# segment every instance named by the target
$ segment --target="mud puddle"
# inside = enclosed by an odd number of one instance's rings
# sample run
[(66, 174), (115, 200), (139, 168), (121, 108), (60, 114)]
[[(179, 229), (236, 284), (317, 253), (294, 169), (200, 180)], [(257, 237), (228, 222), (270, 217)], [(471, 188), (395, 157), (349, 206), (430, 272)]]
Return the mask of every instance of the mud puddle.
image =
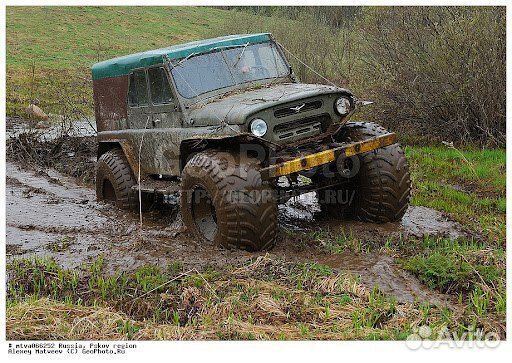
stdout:
[(346, 220), (333, 220), (327, 216), (322, 214), (314, 193), (308, 193), (292, 199), (285, 204), (280, 206), (280, 222), (286, 229), (308, 231), (318, 229), (326, 229), (336, 231), (343, 231), (362, 238), (380, 239), (384, 241), (389, 238), (396, 238), (400, 236), (418, 237), (431, 236), (455, 239), (466, 235), (464, 229), (459, 223), (450, 220), (440, 212), (430, 208), (419, 206), (410, 206), (400, 222), (394, 223), (375, 224)]
[(295, 259), (304, 260), (308, 260), (331, 267), (334, 270), (348, 273), (359, 277), (361, 283), (371, 289), (377, 287), (386, 294), (395, 297), (398, 302), (404, 302), (425, 301), (440, 306), (444, 306), (451, 305), (449, 296), (432, 291), (425, 286), (414, 276), (396, 265), (393, 258), (385, 254), (375, 252), (366, 254), (359, 254), (348, 251), (338, 254), (326, 254), (318, 253), (314, 254), (300, 253), (292, 257)]
[(121, 211), (111, 205), (96, 203), (94, 190), (78, 186), (70, 179), (55, 172), (37, 172), (22, 170), (15, 164), (8, 162), (6, 171), (7, 177), (6, 189), (7, 209), (7, 259), (17, 256), (51, 256), (59, 263), (68, 268), (76, 268), (102, 255), (109, 271), (130, 270), (146, 264), (155, 264), (165, 267), (170, 261), (179, 260), (191, 267), (214, 266), (222, 266), (246, 259), (250, 256), (238, 251), (235, 253), (212, 246), (201, 246), (181, 232), (182, 226), (176, 219), (176, 211), (170, 211), (144, 215), (144, 228), (140, 229), (138, 216), (132, 213)]
[(75, 137), (96, 136), (96, 130), (94, 126), (95, 121), (86, 119), (63, 122), (64, 120), (57, 121), (44, 128), (38, 128), (34, 127), (34, 122), (25, 119), (11, 118), (6, 118), (6, 138), (14, 138), (25, 132), (30, 131), (40, 134), (40, 137), (46, 140), (52, 140), (57, 138), (64, 134), (72, 137), (77, 136)]
[[(186, 267), (202, 269), (207, 266), (218, 268), (240, 263), (261, 254), (236, 250), (230, 251), (211, 245), (199, 244), (184, 231), (177, 210), (171, 209), (144, 215), (144, 226), (140, 228), (137, 214), (121, 211), (111, 205), (96, 203), (94, 189), (77, 185), (73, 180), (54, 171), (30, 171), (22, 169), (14, 163), (7, 162), (7, 258), (37, 256), (51, 256), (60, 264), (68, 268), (78, 268), (100, 256), (105, 258), (107, 272), (130, 270), (149, 263), (165, 267), (172, 261), (182, 261)], [(312, 261), (330, 266), (338, 271), (345, 271), (361, 276), (361, 282), (370, 287), (377, 285), (385, 293), (395, 296), (400, 301), (423, 300), (445, 305), (447, 299), (430, 291), (415, 278), (396, 266), (392, 257), (381, 254), (363, 254), (347, 253), (334, 255), (322, 252), (316, 246), (302, 246), (290, 238), (281, 238), (276, 247), (271, 253), (290, 261)], [(455, 229), (448, 225), (442, 225), (444, 229), (435, 226), (431, 221), (423, 223), (425, 211), (412, 207), (402, 223), (382, 225), (342, 221), (333, 222), (318, 218), (319, 208), (312, 193), (290, 201), (280, 208), (280, 221), (284, 229), (294, 230), (298, 229), (307, 230), (326, 228), (333, 230), (349, 230), (361, 237), (378, 234), (384, 237), (402, 233), (442, 233)]]

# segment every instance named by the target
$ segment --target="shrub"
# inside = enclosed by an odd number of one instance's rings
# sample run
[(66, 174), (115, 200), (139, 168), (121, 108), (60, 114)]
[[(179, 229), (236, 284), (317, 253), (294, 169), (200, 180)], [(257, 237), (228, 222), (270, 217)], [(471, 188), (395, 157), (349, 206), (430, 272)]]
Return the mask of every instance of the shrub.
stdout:
[(360, 76), (358, 85), (363, 93), (378, 101), (374, 110), (384, 123), (396, 130), (407, 133), (424, 135), (449, 141), (477, 143), (488, 146), (505, 146), (506, 68), (505, 7), (396, 7), (390, 8), (367, 8), (356, 26), (361, 32), (364, 45), (360, 56), (366, 65), (356, 75)]

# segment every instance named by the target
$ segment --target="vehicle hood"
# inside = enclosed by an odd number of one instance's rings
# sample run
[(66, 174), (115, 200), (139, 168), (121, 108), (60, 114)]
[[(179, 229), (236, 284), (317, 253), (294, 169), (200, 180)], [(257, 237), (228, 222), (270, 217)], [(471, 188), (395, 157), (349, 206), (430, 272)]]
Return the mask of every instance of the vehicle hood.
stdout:
[(266, 87), (264, 86), (260, 88), (252, 90), (246, 90), (242, 92), (225, 96), (221, 98), (213, 100), (206, 104), (200, 102), (191, 107), (188, 116), (189, 120), (192, 120), (194, 125), (217, 125), (221, 121), (230, 124), (243, 124), (249, 116), (264, 109), (277, 105), (295, 101), (324, 94), (338, 93), (342, 93), (351, 95), (352, 93), (346, 89), (330, 86), (315, 84), (289, 83), (285, 83)]

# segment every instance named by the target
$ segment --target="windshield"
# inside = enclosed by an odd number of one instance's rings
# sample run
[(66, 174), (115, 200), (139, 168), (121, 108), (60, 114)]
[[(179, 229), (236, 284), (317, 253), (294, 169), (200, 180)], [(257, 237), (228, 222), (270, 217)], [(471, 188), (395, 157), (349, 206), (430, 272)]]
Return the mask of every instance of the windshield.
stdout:
[(192, 56), (176, 62), (171, 65), (171, 71), (178, 91), (184, 98), (192, 98), (211, 91), (253, 81), (283, 77), (289, 75), (289, 69), (274, 43), (261, 43), (259, 44), (250, 44), (233, 48), (220, 48), (216, 51), (211, 53)]

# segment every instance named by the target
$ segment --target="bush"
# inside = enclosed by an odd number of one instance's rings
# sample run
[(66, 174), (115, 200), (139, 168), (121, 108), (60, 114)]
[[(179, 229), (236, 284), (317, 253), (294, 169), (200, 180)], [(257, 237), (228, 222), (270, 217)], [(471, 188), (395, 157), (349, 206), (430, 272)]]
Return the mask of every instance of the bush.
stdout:
[(357, 25), (363, 35), (364, 45), (361, 56), (366, 66), (361, 69), (358, 85), (362, 91), (378, 101), (375, 109), (381, 120), (394, 129), (409, 133), (432, 136), (449, 141), (469, 142), (489, 146), (505, 146), (506, 72), (505, 7), (420, 7), (400, 8), (367, 8)]

